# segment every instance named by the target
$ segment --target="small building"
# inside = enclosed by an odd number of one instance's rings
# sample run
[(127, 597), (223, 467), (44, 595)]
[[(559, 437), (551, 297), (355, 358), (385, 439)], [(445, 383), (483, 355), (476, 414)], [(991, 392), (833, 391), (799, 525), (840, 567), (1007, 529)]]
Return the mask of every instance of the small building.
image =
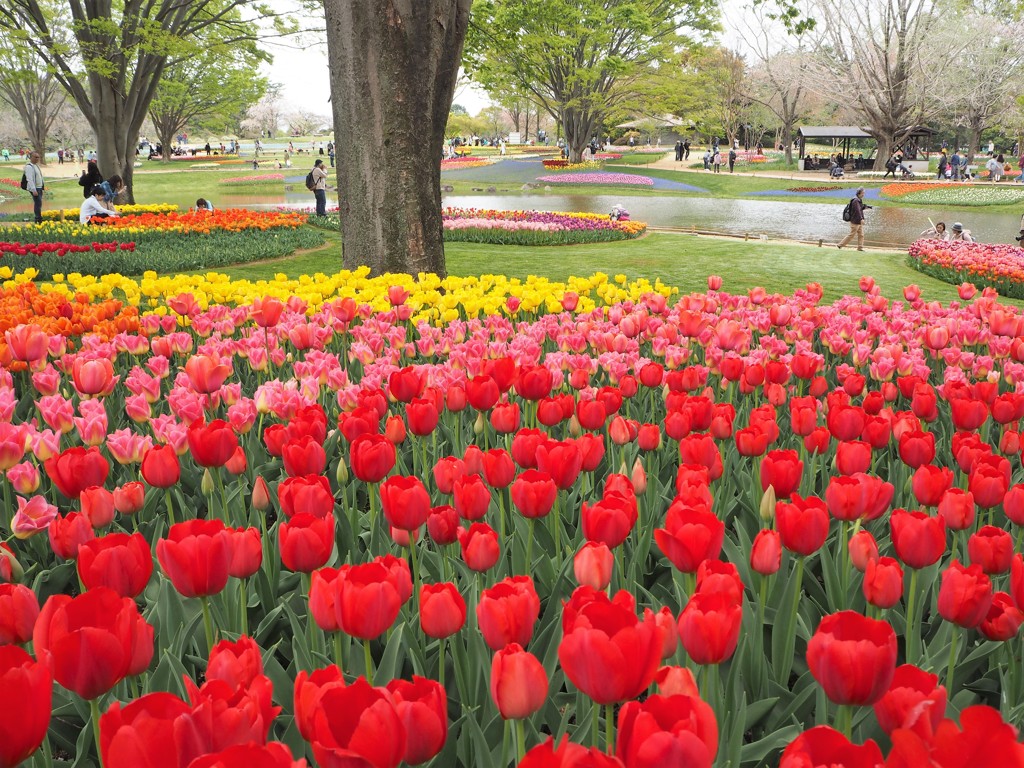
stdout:
[[(798, 141), (801, 161), (800, 168), (804, 170), (829, 170), (830, 157), (814, 157), (807, 149), (808, 140), (831, 142), (836, 151), (832, 154), (842, 155), (847, 165), (852, 165), (854, 170), (862, 170), (872, 167), (877, 146), (866, 154), (852, 148), (853, 141), (874, 141), (874, 137), (861, 126), (803, 126), (798, 129)], [(893, 152), (902, 154), (904, 164), (916, 173), (927, 171), (929, 154), (928, 145), (935, 132), (931, 129), (924, 126), (911, 126), (899, 132), (893, 142)], [(866, 155), (861, 163), (850, 157), (855, 153)], [(807, 160), (810, 153), (811, 161)]]

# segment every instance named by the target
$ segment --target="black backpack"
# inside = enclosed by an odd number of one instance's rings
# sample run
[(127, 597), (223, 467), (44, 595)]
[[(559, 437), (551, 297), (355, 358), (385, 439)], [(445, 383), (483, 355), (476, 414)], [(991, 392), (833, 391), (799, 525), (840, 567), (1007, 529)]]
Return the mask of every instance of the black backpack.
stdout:
[(23, 173), (20, 182), (20, 188), (27, 191), (28, 187), (28, 182), (26, 174)]
[(314, 172), (310, 171), (305, 180), (305, 185), (308, 190), (313, 191), (315, 187), (315, 182), (313, 178), (313, 173)]
[(853, 198), (847, 204), (844, 209), (842, 214), (842, 218), (844, 222), (852, 222), (852, 206)]

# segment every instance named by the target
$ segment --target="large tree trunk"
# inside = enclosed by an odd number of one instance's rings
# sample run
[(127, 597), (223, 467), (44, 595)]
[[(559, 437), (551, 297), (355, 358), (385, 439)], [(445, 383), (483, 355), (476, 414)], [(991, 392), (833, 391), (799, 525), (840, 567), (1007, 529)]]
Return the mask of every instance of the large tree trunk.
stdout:
[(968, 145), (966, 153), (967, 164), (973, 162), (976, 151), (980, 150), (981, 135), (983, 127), (977, 123), (968, 125), (969, 132)]
[(337, 146), (337, 176), (345, 268), (369, 266), (373, 274), (390, 272), (446, 274), (441, 211), (440, 166), (446, 122), (452, 102), (472, 0), (325, 0), (332, 100)]

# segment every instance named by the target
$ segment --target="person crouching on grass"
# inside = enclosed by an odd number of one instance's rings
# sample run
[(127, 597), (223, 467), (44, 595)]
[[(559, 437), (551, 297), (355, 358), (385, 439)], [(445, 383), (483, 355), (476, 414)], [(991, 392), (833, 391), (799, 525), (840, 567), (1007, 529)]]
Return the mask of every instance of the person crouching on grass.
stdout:
[[(112, 203), (108, 203), (104, 200), (106, 193), (102, 185), (94, 185), (92, 192), (92, 196), (84, 201), (80, 209), (80, 223), (84, 224), (93, 223), (99, 223), (108, 218), (114, 218), (119, 216)], [(102, 221), (92, 221), (99, 218)]]

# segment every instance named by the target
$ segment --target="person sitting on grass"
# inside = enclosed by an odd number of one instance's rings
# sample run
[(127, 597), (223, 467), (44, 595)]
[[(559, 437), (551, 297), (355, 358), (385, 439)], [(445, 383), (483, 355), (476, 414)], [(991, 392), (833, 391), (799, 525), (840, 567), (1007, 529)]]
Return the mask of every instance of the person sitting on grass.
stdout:
[(97, 185), (93, 187), (92, 196), (84, 201), (80, 209), (80, 224), (97, 223), (93, 219), (104, 219), (118, 217), (118, 214), (112, 203), (105, 202), (105, 191), (102, 185)]
[(207, 211), (214, 212), (214, 207), (211, 202), (208, 201), (204, 198), (198, 198), (195, 205), (195, 211)]

